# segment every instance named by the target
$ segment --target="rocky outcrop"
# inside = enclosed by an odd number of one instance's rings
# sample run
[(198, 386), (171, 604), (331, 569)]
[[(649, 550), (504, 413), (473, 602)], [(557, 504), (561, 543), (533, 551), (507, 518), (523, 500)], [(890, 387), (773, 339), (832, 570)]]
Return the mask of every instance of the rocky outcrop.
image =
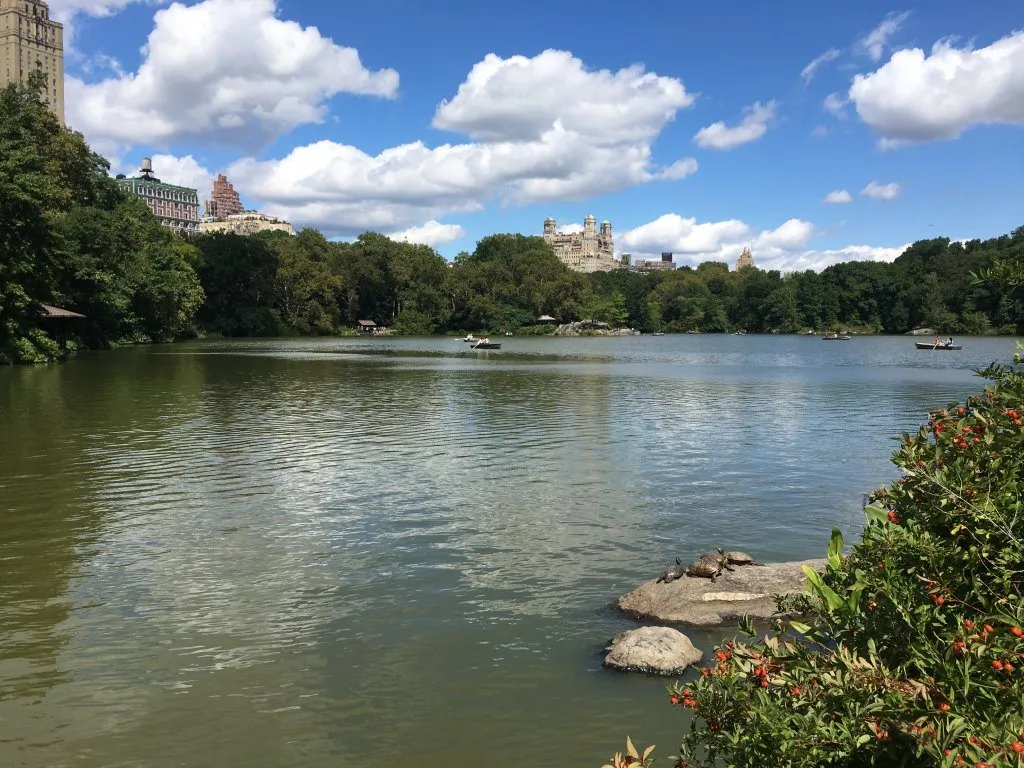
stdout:
[(617, 608), (634, 618), (662, 623), (695, 626), (715, 626), (737, 621), (745, 615), (753, 619), (769, 619), (777, 616), (774, 595), (800, 594), (806, 591), (806, 576), (802, 569), (805, 564), (819, 571), (824, 569), (825, 559), (810, 560), (757, 566), (734, 566), (734, 571), (725, 571), (713, 582), (706, 578), (684, 577), (667, 584), (649, 580), (617, 601)]
[(574, 337), (581, 336), (629, 336), (640, 335), (640, 332), (632, 329), (613, 329), (605, 323), (581, 322), (573, 322), (567, 324), (559, 325), (554, 331), (553, 335)]
[(643, 627), (620, 633), (614, 637), (607, 649), (604, 665), (614, 669), (665, 675), (679, 675), (688, 667), (701, 661), (703, 653), (693, 645), (687, 637), (677, 630), (665, 627)]

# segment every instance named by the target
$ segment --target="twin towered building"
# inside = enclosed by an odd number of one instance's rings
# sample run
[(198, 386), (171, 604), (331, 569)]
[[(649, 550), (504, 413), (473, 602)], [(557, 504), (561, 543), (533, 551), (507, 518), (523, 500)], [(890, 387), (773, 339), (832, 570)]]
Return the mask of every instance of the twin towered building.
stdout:
[[(585, 218), (582, 232), (559, 232), (554, 219), (549, 217), (544, 221), (543, 238), (552, 248), (557, 258), (570, 269), (584, 273), (613, 270), (626, 268), (641, 272), (675, 270), (677, 266), (671, 252), (661, 252), (661, 260), (638, 260), (631, 265), (631, 255), (625, 252), (615, 259), (614, 240), (610, 221), (604, 220), (598, 230), (595, 216), (589, 215)], [(748, 245), (743, 250), (736, 265), (737, 270), (747, 267), (755, 267), (751, 252)]]
[(549, 217), (544, 221), (543, 240), (552, 247), (557, 258), (572, 270), (586, 273), (619, 269), (626, 265), (614, 258), (614, 241), (611, 222), (604, 220), (598, 230), (595, 217), (589, 214), (585, 219), (582, 232), (558, 232), (554, 218)]

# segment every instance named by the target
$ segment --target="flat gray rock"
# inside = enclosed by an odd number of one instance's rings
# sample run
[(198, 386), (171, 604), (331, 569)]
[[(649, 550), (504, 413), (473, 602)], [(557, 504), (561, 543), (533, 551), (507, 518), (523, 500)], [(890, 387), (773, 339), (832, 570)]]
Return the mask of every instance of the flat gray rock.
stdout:
[(694, 647), (690, 640), (678, 630), (665, 627), (644, 627), (620, 633), (613, 638), (604, 661), (604, 665), (615, 669), (665, 675), (679, 675), (688, 667), (699, 662), (703, 656), (703, 652)]
[(806, 576), (801, 567), (807, 565), (819, 571), (824, 569), (826, 562), (823, 558), (803, 561), (754, 566), (733, 566), (735, 571), (725, 571), (712, 583), (709, 579), (685, 576), (668, 584), (649, 580), (617, 601), (618, 609), (635, 618), (663, 623), (696, 626), (715, 626), (737, 621), (745, 615), (753, 619), (767, 620), (777, 616), (774, 595), (800, 594), (806, 592)]

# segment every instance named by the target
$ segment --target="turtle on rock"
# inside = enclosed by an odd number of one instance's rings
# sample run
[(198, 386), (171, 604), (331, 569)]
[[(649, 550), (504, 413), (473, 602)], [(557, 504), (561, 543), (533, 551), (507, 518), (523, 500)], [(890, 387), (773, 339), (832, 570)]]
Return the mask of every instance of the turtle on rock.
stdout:
[(719, 548), (717, 552), (712, 552), (704, 553), (686, 568), (685, 572), (687, 576), (695, 577), (708, 578), (713, 582), (721, 573), (723, 569), (732, 571), (728, 561), (723, 550)]
[(764, 564), (756, 561), (751, 556), (746, 553), (738, 551), (731, 551), (723, 553), (728, 563), (732, 565), (740, 565), (763, 566)]
[(663, 582), (667, 584), (682, 577), (686, 574), (686, 567), (682, 565), (681, 560), (677, 557), (675, 561), (675, 565), (666, 570), (656, 581), (657, 584)]
[(711, 551), (702, 553), (697, 558), (711, 562), (724, 561), (724, 568), (728, 570), (734, 570), (729, 567), (729, 553), (725, 552), (721, 547), (716, 547), (716, 551), (712, 552)]

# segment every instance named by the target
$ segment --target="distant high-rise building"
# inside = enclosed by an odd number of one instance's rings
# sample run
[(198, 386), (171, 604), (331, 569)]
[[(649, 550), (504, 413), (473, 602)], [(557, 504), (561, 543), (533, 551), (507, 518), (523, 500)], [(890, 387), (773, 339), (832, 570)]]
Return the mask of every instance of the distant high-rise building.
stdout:
[(673, 252), (661, 252), (661, 262), (673, 262)]
[(214, 184), (210, 200), (206, 201), (206, 215), (221, 218), (243, 213), (244, 209), (239, 194), (223, 174), (219, 174)]
[(753, 267), (755, 266), (749, 246), (746, 246), (742, 251), (736, 263), (736, 271), (745, 267)]
[(44, 97), (46, 102), (63, 124), (64, 120), (64, 85), (63, 28), (61, 24), (50, 19), (47, 3), (40, 0), (0, 0), (0, 85), (27, 83), (30, 72), (39, 71), (46, 75), (47, 81)]
[(192, 233), (197, 231), (200, 218), (198, 193), (196, 189), (166, 184), (153, 175), (151, 158), (143, 158), (139, 177), (129, 178), (118, 176), (117, 182), (121, 189), (142, 199), (162, 224), (176, 231)]
[[(662, 259), (657, 261), (653, 260), (636, 260), (635, 265), (635, 270), (639, 272), (670, 271), (676, 269), (676, 264), (671, 260), (672, 254), (662, 254)], [(668, 259), (663, 258), (668, 255)]]
[(562, 233), (557, 231), (555, 219), (549, 217), (544, 223), (543, 238), (552, 247), (557, 258), (574, 271), (581, 272), (607, 271), (621, 268), (622, 264), (614, 259), (614, 243), (611, 223), (605, 219), (598, 232), (595, 216), (589, 215), (585, 218), (583, 232)]

